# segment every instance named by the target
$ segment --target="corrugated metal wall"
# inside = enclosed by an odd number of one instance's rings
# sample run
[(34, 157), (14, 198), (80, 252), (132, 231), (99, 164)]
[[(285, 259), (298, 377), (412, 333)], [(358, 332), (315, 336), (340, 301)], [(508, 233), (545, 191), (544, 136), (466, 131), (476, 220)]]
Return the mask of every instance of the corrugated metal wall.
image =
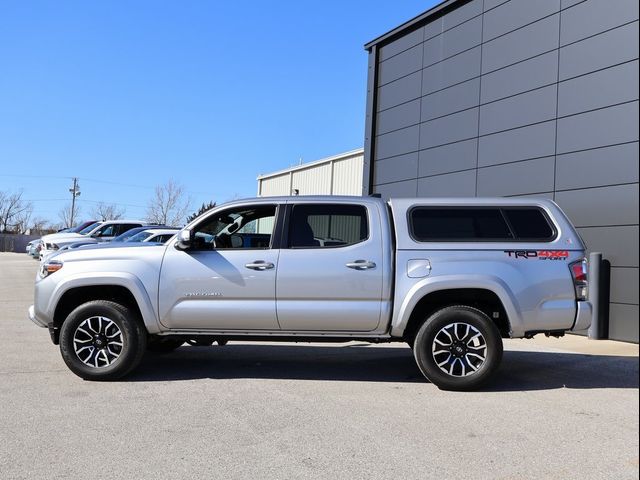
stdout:
[(258, 196), (269, 196), (288, 195), (290, 191), (291, 175), (290, 173), (285, 173), (280, 175), (274, 176), (265, 181), (259, 181), (259, 187)]
[(299, 195), (349, 195), (358, 196), (362, 195), (363, 159), (364, 159), (363, 150), (361, 149), (309, 163), (297, 166), (271, 174), (262, 175), (258, 177), (258, 196), (284, 196), (291, 195), (297, 189)]
[(327, 195), (331, 194), (331, 164), (323, 164), (307, 169), (294, 171), (291, 185), (293, 191), (298, 190), (300, 195), (313, 195), (318, 194)]

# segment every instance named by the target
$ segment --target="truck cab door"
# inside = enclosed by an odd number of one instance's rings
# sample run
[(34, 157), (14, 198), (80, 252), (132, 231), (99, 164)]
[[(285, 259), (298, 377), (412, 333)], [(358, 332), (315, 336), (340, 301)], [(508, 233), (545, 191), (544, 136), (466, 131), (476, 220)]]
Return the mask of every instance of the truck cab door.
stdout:
[[(275, 282), (279, 251), (274, 243), (277, 205), (267, 204), (247, 204), (218, 211), (208, 216), (191, 229), (192, 241), (188, 250), (181, 250), (171, 245), (167, 247), (160, 274), (159, 291), (159, 309), (160, 321), (165, 327), (178, 330), (278, 330), (275, 303)], [(249, 242), (247, 238), (261, 237), (261, 242)]]
[(380, 220), (377, 212), (357, 203), (314, 202), (310, 203), (300, 201), (288, 207), (287, 223), (278, 265), (277, 290), (276, 288), (278, 320), (283, 331), (342, 331), (363, 332), (375, 330), (380, 322), (383, 286), (383, 258)]

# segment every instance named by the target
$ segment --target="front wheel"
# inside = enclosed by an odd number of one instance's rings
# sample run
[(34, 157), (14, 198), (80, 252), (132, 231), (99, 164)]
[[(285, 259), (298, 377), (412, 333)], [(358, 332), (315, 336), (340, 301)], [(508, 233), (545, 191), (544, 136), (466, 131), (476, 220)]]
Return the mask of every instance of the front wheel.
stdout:
[(443, 390), (473, 390), (488, 381), (495, 372), (501, 362), (503, 351), (503, 345), (499, 330), (489, 317), (480, 310), (467, 306), (450, 306), (437, 311), (422, 324), (415, 338), (413, 349), (418, 366), (427, 379)]
[(63, 358), (70, 370), (85, 380), (112, 380), (120, 378), (132, 371), (139, 363), (146, 349), (147, 334), (142, 324), (132, 310), (115, 302), (100, 300), (94, 300), (81, 305), (71, 312), (61, 327), (60, 338), (60, 350)]

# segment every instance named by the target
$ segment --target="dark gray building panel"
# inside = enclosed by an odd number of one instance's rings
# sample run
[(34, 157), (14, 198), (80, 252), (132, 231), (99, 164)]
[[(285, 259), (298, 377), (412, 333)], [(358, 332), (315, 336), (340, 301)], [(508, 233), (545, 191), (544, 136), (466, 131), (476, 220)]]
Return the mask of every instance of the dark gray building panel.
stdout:
[(557, 155), (556, 166), (556, 189), (561, 190), (621, 184), (630, 182), (639, 183), (639, 146), (638, 142), (624, 144), (598, 148), (561, 155)]
[(637, 280), (638, 270), (631, 268), (625, 268), (613, 267), (611, 270), (611, 301), (615, 303), (638, 304), (639, 302), (639, 291), (637, 287)]
[(611, 338), (638, 341), (638, 46), (638, 2), (634, 0), (456, 0), (448, 0), (367, 45), (370, 52), (368, 111), (378, 112), (371, 122), (368, 112), (366, 137), (365, 186), (386, 197), (502, 195), (507, 196), (542, 196), (557, 200), (578, 227), (590, 251), (601, 251), (612, 264)]
[(482, 36), (482, 17), (477, 17), (449, 30), (438, 36), (428, 40), (424, 43), (423, 64), (426, 67), (446, 59), (470, 49), (475, 46), (480, 45)]
[(618, 340), (638, 342), (639, 328), (639, 310), (638, 305), (620, 304), (612, 303), (610, 306), (610, 319), (627, 319), (627, 321), (612, 321), (610, 325), (609, 335), (611, 339)]
[(558, 119), (557, 148), (557, 153), (564, 153), (617, 144), (638, 141), (639, 116), (638, 101), (629, 103), (605, 108)]
[(419, 28), (403, 36), (396, 41), (388, 44), (380, 48), (379, 61), (384, 61), (391, 57), (396, 55), (417, 45), (421, 45), (423, 41), (423, 32), (424, 28)]
[(612, 105), (638, 100), (638, 60), (609, 68), (564, 81), (559, 84), (558, 99), (558, 116), (565, 116), (606, 107)]
[(483, 44), (482, 61), (482, 74), (487, 73), (513, 64), (558, 48), (559, 13), (543, 19)]
[(424, 177), (465, 170), (475, 169), (477, 162), (477, 139), (473, 138), (465, 141), (461, 141), (425, 150), (419, 151), (419, 158), (418, 177)]
[(498, 70), (482, 76), (482, 89), (481, 102), (486, 103), (556, 83), (558, 76), (558, 50), (549, 52)]
[(394, 107), (401, 104), (421, 97), (421, 89), (422, 77), (421, 72), (417, 72), (385, 85), (378, 88), (377, 97), (377, 109), (378, 111)]
[(484, 18), (484, 29), (483, 39), (485, 42), (535, 22), (553, 14), (560, 10), (560, 0), (511, 0), (494, 9), (485, 13)]
[(480, 78), (476, 78), (422, 97), (421, 118), (423, 122), (471, 108), (477, 106), (480, 92)]
[(460, 172), (441, 175), (431, 177), (421, 178), (418, 181), (418, 188), (417, 195), (423, 197), (441, 197), (446, 196), (471, 197), (475, 197), (475, 183), (476, 181), (475, 172), (471, 171)]
[(448, 13), (448, 14), (441, 17), (443, 31), (447, 30), (471, 19), (481, 14), (482, 12), (483, 0), (472, 0)]
[(385, 198), (404, 198), (417, 196), (417, 180), (415, 179), (404, 181), (384, 184), (376, 186), (376, 192), (381, 194)]
[(384, 182), (387, 183), (401, 181), (409, 179), (415, 179), (418, 168), (418, 152), (408, 154), (399, 156), (377, 161), (374, 164), (374, 183)]
[(638, 59), (638, 21), (608, 31), (604, 32), (575, 43), (560, 48), (560, 80), (564, 80), (622, 63)]
[(638, 184), (621, 185), (556, 192), (555, 200), (570, 218), (576, 227), (631, 225), (638, 225)]
[(579, 233), (586, 243), (589, 250), (594, 251), (603, 252), (605, 257), (610, 261), (613, 267), (635, 267), (636, 271), (639, 265), (638, 258), (639, 243), (638, 238), (638, 225), (634, 226), (618, 226), (584, 227), (578, 228)]
[(484, 135), (525, 126), (550, 120), (556, 118), (557, 92), (557, 84), (552, 85), (480, 106), (480, 119), (479, 134)]
[(419, 131), (419, 125), (398, 130), (382, 135), (376, 137), (376, 160), (382, 159), (418, 151)]
[(479, 46), (471, 49), (460, 54), (423, 69), (422, 74), (422, 94), (425, 95), (465, 81), (479, 76), (481, 65), (481, 47)]
[(538, 159), (477, 169), (477, 196), (508, 196), (520, 194), (532, 194), (553, 191), (553, 168), (554, 160), (552, 156)]
[(487, 166), (555, 155), (556, 120), (550, 121), (527, 126), (480, 137), (478, 144), (478, 167)]
[(380, 63), (379, 70), (379, 84), (384, 85), (407, 75), (421, 70), (422, 66), (422, 59), (423, 45), (419, 44)]
[(589, 0), (562, 12), (562, 29), (559, 43), (564, 46), (630, 22), (638, 19), (638, 0)]
[(379, 135), (420, 123), (421, 99), (417, 99), (382, 111), (377, 114), (377, 134)]
[(478, 107), (460, 112), (423, 123), (420, 126), (420, 144), (421, 148), (429, 148), (471, 138), (477, 136), (478, 114)]

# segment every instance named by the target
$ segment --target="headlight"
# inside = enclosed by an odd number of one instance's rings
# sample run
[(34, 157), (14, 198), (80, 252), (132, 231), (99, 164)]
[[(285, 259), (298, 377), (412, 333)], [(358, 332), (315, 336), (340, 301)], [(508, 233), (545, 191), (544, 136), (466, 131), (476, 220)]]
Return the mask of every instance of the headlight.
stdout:
[(63, 262), (55, 260), (51, 260), (43, 263), (40, 272), (40, 277), (44, 278), (55, 272), (59, 270), (63, 267)]

